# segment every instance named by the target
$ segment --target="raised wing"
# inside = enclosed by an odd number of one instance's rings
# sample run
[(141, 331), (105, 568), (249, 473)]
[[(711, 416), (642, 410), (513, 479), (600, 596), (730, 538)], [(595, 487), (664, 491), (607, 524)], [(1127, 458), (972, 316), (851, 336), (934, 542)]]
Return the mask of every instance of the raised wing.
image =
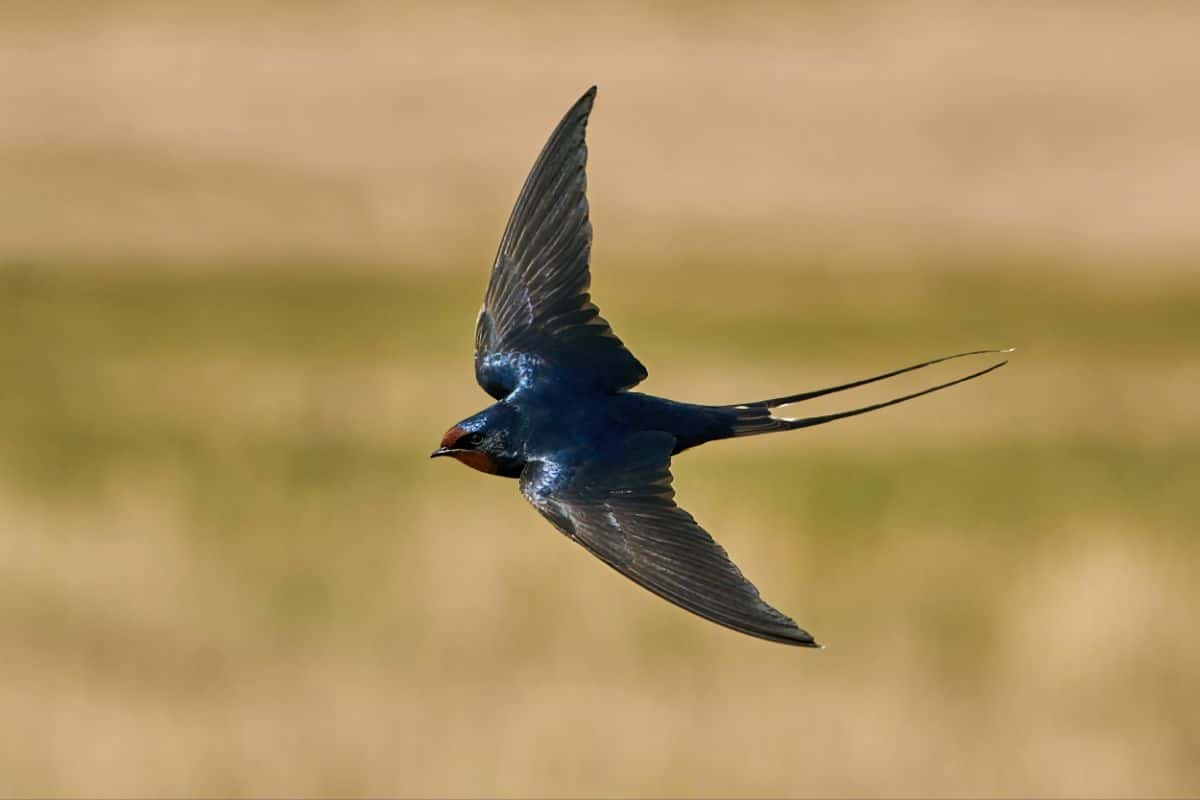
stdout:
[(476, 328), (475, 363), (477, 382), (497, 400), (507, 396), (531, 371), (546, 367), (558, 368), (611, 392), (631, 387), (646, 377), (646, 369), (624, 346), (590, 300), (589, 258), (592, 234), (586, 196), (586, 126), (596, 92), (594, 86), (580, 98), (555, 129), (526, 180), (502, 238)]
[(669, 463), (676, 437), (666, 433), (645, 431), (616, 444), (610, 457), (577, 465), (531, 461), (520, 478), (521, 493), (558, 529), (579, 543), (610, 566), (661, 597), (704, 618), (746, 634), (786, 644), (817, 647), (811, 635), (797, 627), (795, 622), (763, 601), (758, 591), (731, 561), (723, 548), (685, 511), (675, 505)]

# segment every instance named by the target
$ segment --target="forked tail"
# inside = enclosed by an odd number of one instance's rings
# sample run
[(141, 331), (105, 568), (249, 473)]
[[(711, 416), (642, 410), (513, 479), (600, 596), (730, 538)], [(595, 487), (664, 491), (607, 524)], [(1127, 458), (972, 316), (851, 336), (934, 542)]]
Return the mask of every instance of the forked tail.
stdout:
[(979, 350), (942, 357), (875, 376), (840, 385), (762, 401), (725, 407), (737, 413), (732, 436), (737, 437), (808, 427), (862, 414), (897, 404), (980, 377), (1007, 364), (1005, 360), (960, 378), (900, 397), (878, 403), (841, 412), (802, 418), (777, 417), (770, 411), (775, 408), (862, 386), (947, 361), (968, 356), (998, 353), (1011, 353), (1013, 348), (1001, 350)]

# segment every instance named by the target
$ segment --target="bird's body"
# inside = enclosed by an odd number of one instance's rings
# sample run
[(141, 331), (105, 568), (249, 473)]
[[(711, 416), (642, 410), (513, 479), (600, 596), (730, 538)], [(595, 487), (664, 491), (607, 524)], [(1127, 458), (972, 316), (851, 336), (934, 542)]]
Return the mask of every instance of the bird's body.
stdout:
[(734, 405), (696, 405), (629, 391), (648, 374), (591, 303), (588, 292), (591, 233), (586, 196), (584, 132), (595, 94), (594, 86), (573, 106), (550, 137), (523, 188), (503, 236), (476, 329), (475, 377), (497, 402), (449, 429), (434, 456), (451, 456), (478, 471), (519, 479), (523, 496), (557, 528), (635, 582), (693, 613), (747, 634), (788, 644), (816, 647), (813, 637), (763, 600), (722, 549), (672, 498), (670, 457), (708, 441), (808, 427), (898, 403), (983, 375), (1005, 362), (913, 394), (845, 412), (798, 419), (777, 417), (773, 408), (870, 383), (960, 356), (996, 351), (976, 351), (941, 358), (839, 386), (766, 400)]
[(461, 430), (490, 429), (513, 443), (512, 456), (498, 470), (482, 469), (505, 477), (517, 477), (528, 462), (563, 456), (581, 448), (585, 452), (645, 431), (669, 432), (675, 440), (672, 455), (706, 442), (732, 436), (736, 413), (726, 408), (683, 403), (636, 392), (609, 393), (592, 389), (552, 383), (541, 383), (517, 391), (460, 424)]

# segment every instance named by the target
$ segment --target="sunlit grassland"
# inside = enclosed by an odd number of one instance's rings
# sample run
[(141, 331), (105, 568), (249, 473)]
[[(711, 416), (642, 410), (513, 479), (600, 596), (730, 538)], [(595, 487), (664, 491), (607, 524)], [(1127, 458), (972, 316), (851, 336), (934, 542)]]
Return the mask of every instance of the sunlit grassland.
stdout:
[[(632, 587), (547, 527), (507, 483), (426, 458), (444, 428), (486, 402), (470, 373), (471, 329), (484, 271), (382, 273), (332, 265), (288, 277), (222, 267), (205, 276), (156, 278), (154, 264), (84, 278), (52, 265), (13, 265), (0, 272), (0, 598), (0, 698), (9, 722), (0, 738), (0, 787), (7, 792), (206, 793), (548, 793), (860, 793), (885, 784), (896, 793), (1184, 793), (1199, 780), (1194, 754), (1200, 746), (1200, 647), (1190, 633), (1198, 588), (1200, 284), (1186, 273), (1144, 284), (1132, 277), (1078, 281), (1086, 266), (1049, 273), (1031, 265), (966, 274), (893, 265), (875, 272), (832, 264), (763, 262), (731, 269), (701, 261), (612, 265), (596, 276), (601, 308), (652, 372), (644, 389), (703, 402), (738, 402), (852, 378), (962, 348), (1017, 345), (1012, 364), (984, 380), (877, 415), (796, 434), (717, 444), (677, 460), (679, 498), (719, 538), (767, 596), (828, 646), (816, 654), (760, 643), (710, 626)], [(838, 408), (924, 385), (916, 379), (814, 407)]]
[[(1200, 644), (1193, 633), (1200, 596), (1200, 299), (1197, 136), (1200, 17), (1189, 4), (414, 3), (126, 2), (0, 4), (0, 796), (1195, 796), (1200, 785)], [(426, 458), (445, 428), (488, 401), (471, 376), (472, 325), (503, 219), (543, 138), (568, 103), (593, 82), (601, 89), (588, 134), (595, 298), (652, 374), (642, 389), (698, 402), (739, 402), (828, 385), (959, 350), (1016, 346), (1010, 367), (945, 393), (831, 426), (698, 448), (674, 464), (679, 497), (774, 603), (828, 646), (817, 653), (757, 642), (692, 618), (625, 581), (550, 528), (507, 482)], [(990, 363), (979, 357), (793, 409), (819, 414), (915, 390)]]

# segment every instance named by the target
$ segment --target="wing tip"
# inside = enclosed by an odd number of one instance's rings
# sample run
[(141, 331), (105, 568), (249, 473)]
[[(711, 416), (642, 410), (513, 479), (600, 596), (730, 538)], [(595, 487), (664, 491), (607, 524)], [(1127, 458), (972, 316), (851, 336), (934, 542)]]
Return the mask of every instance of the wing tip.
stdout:
[(598, 90), (596, 85), (593, 85), (583, 93), (573, 106), (572, 111), (576, 111), (580, 112), (586, 117), (590, 115)]
[(816, 642), (812, 635), (801, 629), (797, 628), (793, 631), (789, 631), (789, 635), (781, 639), (783, 643), (792, 645), (820, 650), (824, 650), (824, 645)]
[(812, 635), (798, 626), (788, 618), (786, 623), (780, 622), (773, 625), (752, 627), (730, 625), (725, 622), (718, 622), (739, 632), (778, 644), (822, 650), (824, 646), (816, 641)]

